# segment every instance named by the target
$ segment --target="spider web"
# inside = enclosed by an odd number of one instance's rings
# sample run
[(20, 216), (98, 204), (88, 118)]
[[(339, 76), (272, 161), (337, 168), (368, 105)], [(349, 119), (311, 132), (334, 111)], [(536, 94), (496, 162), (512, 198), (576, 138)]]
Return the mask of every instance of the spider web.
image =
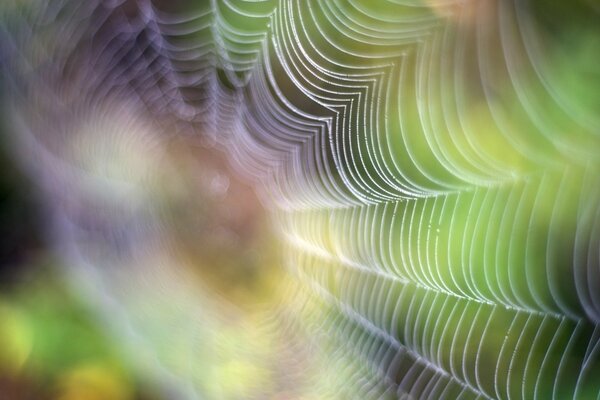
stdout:
[[(346, 377), (319, 388), (323, 396), (365, 398), (497, 398), (502, 399), (599, 398), (600, 306), (600, 210), (599, 117), (593, 101), (573, 89), (563, 72), (561, 47), (542, 16), (545, 6), (533, 1), (287, 0), (140, 1), (68, 2), (15, 2), (4, 7), (6, 40), (1, 42), (12, 99), (41, 149), (60, 148), (61, 119), (79, 120), (115, 97), (132, 105), (159, 126), (177, 126), (173, 135), (195, 133), (205, 145), (222, 149), (241, 173), (256, 186), (277, 223), (299, 310), (277, 309), (278, 329), (303, 330), (330, 354), (335, 372)], [(585, 44), (568, 51), (573, 75), (578, 73)], [(598, 31), (590, 23), (582, 28), (582, 43), (592, 42)], [(58, 162), (49, 156), (41, 160), (44, 169)], [(589, 5), (590, 21), (599, 18)], [(571, 7), (586, 8), (581, 1)]]

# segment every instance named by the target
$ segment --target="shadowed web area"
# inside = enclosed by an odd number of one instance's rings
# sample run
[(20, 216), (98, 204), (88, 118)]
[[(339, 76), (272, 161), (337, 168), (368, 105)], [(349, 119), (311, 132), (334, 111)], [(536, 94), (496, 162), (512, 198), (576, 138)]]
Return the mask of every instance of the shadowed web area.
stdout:
[(106, 317), (107, 324), (139, 360), (139, 367), (165, 381), (175, 398), (338, 399), (600, 399), (600, 9), (595, 1), (475, 0), (88, 0), (8, 0), (0, 5), (0, 51), (10, 146), (23, 169), (40, 188), (52, 221), (47, 229), (76, 285)]

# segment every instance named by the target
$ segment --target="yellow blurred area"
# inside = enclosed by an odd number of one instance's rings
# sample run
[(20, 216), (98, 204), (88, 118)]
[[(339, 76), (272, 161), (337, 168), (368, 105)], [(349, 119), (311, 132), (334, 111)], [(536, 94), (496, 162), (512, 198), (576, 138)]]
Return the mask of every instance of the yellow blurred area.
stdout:
[(20, 371), (27, 360), (31, 352), (33, 342), (31, 329), (25, 318), (19, 310), (8, 304), (0, 301), (0, 374), (5, 375), (15, 375)]
[(101, 364), (83, 364), (64, 374), (59, 385), (59, 389), (56, 398), (58, 400), (103, 400), (107, 399), (116, 400), (125, 400), (134, 398), (130, 385), (121, 378), (119, 373), (114, 371), (110, 366)]
[(238, 398), (246, 394), (254, 388), (265, 388), (269, 383), (268, 371), (254, 364), (252, 360), (239, 360), (231, 358), (213, 367), (213, 376), (208, 385), (207, 392), (212, 394), (211, 398)]

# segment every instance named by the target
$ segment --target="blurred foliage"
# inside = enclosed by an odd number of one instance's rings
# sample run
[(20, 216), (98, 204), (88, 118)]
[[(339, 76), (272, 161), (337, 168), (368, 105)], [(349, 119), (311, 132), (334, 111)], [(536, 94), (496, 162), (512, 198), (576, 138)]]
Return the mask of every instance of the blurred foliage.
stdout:
[(67, 400), (120, 399), (152, 399), (139, 390), (139, 383), (113, 341), (104, 332), (99, 321), (90, 309), (69, 291), (65, 283), (49, 268), (37, 265), (21, 266), (27, 269), (20, 277), (18, 283), (0, 295), (0, 392), (11, 394), (11, 399), (46, 398)]

